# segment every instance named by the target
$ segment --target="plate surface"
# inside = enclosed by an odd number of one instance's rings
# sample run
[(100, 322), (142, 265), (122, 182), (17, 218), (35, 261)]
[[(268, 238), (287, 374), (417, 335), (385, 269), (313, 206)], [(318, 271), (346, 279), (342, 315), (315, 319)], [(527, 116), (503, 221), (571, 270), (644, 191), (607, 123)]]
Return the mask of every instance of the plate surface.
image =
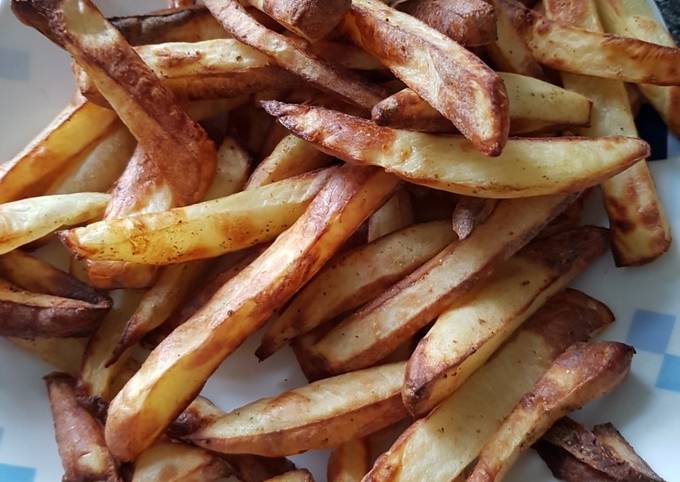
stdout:
[[(611, 420), (655, 470), (668, 481), (680, 481), (680, 409), (680, 322), (675, 323), (680, 314), (680, 160), (680, 142), (671, 138), (668, 143), (669, 160), (652, 162), (651, 167), (677, 241), (661, 260), (642, 268), (616, 269), (609, 255), (603, 258), (576, 282), (575, 286), (606, 302), (616, 314), (617, 321), (601, 338), (631, 343), (637, 350), (631, 375), (618, 391), (574, 414), (576, 418), (590, 425)], [(35, 31), (20, 24), (11, 14), (8, 0), (0, 1), (0, 163), (8, 160), (36, 135), (68, 101), (72, 88), (68, 57)], [(55, 482), (61, 479), (62, 471), (53, 435), (51, 418), (42, 377), (50, 368), (0, 338), (0, 482)], [(285, 350), (259, 364), (253, 353), (260, 337), (256, 334), (228, 359), (207, 384), (205, 394), (222, 408), (228, 410), (260, 397), (273, 395), (305, 383), (291, 352)], [(506, 480), (513, 482), (555, 480), (540, 459), (531, 452), (518, 463)], [(99, 2), (106, 15), (128, 14), (164, 7), (161, 1), (108, 0)], [(299, 466), (311, 468), (319, 482), (325, 480), (325, 451), (292, 457)], [(587, 220), (594, 223), (607, 224), (596, 195), (592, 198)], [(45, 255), (56, 264), (65, 260), (53, 250)]]

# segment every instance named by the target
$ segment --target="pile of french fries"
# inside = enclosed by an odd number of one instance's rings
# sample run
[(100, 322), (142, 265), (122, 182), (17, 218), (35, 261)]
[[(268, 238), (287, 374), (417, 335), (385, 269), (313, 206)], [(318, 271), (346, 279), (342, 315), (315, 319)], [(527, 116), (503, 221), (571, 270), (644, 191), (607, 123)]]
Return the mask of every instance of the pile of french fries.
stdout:
[[(610, 424), (588, 429), (564, 416), (619, 386), (629, 371), (634, 349), (621, 343), (590, 340), (614, 321), (606, 305), (567, 285), (611, 248), (617, 266), (637, 266), (661, 257), (671, 243), (670, 230), (646, 163), (650, 147), (636, 135), (630, 92), (641, 93), (677, 135), (680, 131), (680, 51), (642, 0), (405, 0), (239, 0), (171, 1), (168, 10), (124, 18), (105, 18), (90, 0), (12, 0), (14, 15), (71, 54), (77, 91), (71, 103), (28, 147), (0, 168), (0, 333), (59, 369), (45, 378), (66, 481), (212, 481), (232, 475), (246, 482), (313, 480), (284, 457), (331, 447), (328, 481), (500, 481), (518, 457), (533, 444), (556, 476), (566, 480), (662, 480)], [(224, 412), (199, 394), (209, 377), (245, 340), (266, 325), (257, 355), (261, 360), (290, 345), (310, 384)], [(610, 229), (581, 225), (584, 198), (593, 186), (601, 186)], [(29, 252), (47, 243), (59, 243), (72, 254), (70, 273), (61, 272)]]

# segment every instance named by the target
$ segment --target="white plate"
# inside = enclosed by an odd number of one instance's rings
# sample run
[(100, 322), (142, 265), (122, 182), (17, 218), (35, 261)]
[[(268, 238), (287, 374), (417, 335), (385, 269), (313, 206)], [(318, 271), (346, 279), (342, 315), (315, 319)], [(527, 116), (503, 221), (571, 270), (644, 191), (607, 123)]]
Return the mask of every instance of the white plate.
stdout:
[[(669, 481), (680, 480), (680, 441), (680, 324), (674, 321), (680, 313), (680, 243), (676, 243), (665, 257), (649, 266), (632, 269), (615, 269), (610, 257), (604, 257), (575, 285), (607, 303), (616, 313), (618, 322), (604, 334), (603, 338), (629, 342), (638, 348), (631, 376), (616, 392), (575, 414), (576, 418), (590, 424), (612, 421), (658, 473)], [(34, 30), (21, 25), (11, 14), (8, 0), (0, 0), (0, 153), (0, 162), (8, 160), (39, 132), (68, 101), (72, 87), (68, 57)], [(51, 417), (41, 377), (51, 369), (4, 340), (0, 340), (0, 482), (54, 482), (60, 480), (62, 471), (53, 435)], [(259, 336), (255, 335), (227, 360), (206, 387), (205, 394), (222, 408), (228, 410), (259, 397), (272, 395), (305, 383), (291, 352), (286, 350), (259, 364), (253, 354)], [(680, 241), (680, 194), (674, 194), (680, 184), (680, 158), (650, 164), (674, 230), (674, 237)], [(553, 481), (549, 470), (530, 450), (508, 477), (508, 481)], [(99, 2), (106, 14), (128, 14), (163, 7), (163, 1), (110, 0)], [(299, 466), (311, 468), (319, 481), (325, 480), (325, 452), (292, 457)], [(604, 218), (595, 199), (590, 212), (591, 221), (601, 223)], [(677, 141), (671, 140), (678, 154)]]

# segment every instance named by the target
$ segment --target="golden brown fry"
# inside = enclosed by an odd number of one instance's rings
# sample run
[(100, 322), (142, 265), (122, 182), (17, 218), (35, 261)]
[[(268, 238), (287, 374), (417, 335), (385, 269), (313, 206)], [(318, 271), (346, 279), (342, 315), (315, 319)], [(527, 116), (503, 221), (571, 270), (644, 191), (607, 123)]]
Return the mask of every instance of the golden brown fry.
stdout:
[[(592, 102), (588, 97), (527, 76), (508, 73), (498, 73), (505, 84), (508, 96), (511, 134), (517, 134), (541, 129), (588, 125), (590, 121)], [(440, 114), (410, 89), (404, 89), (376, 104), (372, 111), (372, 118), (379, 125), (431, 132), (454, 132), (455, 128), (451, 122)]]
[(631, 38), (589, 31), (552, 21), (535, 11), (527, 8), (515, 0), (492, 0), (497, 10), (502, 9), (526, 41), (534, 56), (541, 63), (561, 71), (638, 83), (649, 83), (657, 85), (680, 85), (680, 72), (676, 67), (680, 61), (680, 49), (655, 44)]
[(401, 362), (367, 369), (322, 380), (281, 394), (275, 397), (258, 400), (235, 410), (202, 427), (186, 437), (193, 443), (211, 450), (226, 453), (249, 453), (267, 456), (277, 456), (295, 454), (308, 450), (335, 447), (354, 438), (363, 436), (392, 424), (405, 416), (406, 411), (401, 401), (400, 393), (405, 364)]
[(306, 286), (301, 290), (287, 307), (269, 326), (256, 353), (260, 359), (270, 355), (294, 338), (306, 333), (339, 315), (360, 306), (376, 297), (380, 293), (431, 258), (455, 238), (446, 221), (435, 221), (409, 227), (340, 255), (332, 261)]
[[(642, 160), (623, 172), (603, 182), (604, 204), (608, 214), (612, 230), (612, 247), (617, 266), (639, 265), (652, 261), (666, 252), (671, 242), (671, 231), (646, 162)], [(563, 73), (562, 78), (566, 87), (582, 94), (593, 100), (593, 113), (590, 127), (578, 130), (579, 134), (596, 137), (615, 134), (634, 137), (638, 135), (630, 107), (628, 96), (623, 83), (614, 81)], [(594, 0), (566, 2), (555, 0), (545, 0), (546, 14), (566, 25), (573, 25), (598, 32), (602, 31)]]
[(295, 134), (316, 145), (324, 151), (351, 163), (377, 165), (411, 182), (460, 194), (491, 198), (510, 198), (536, 196), (579, 191), (596, 184), (628, 167), (649, 154), (649, 147), (644, 141), (627, 137), (583, 138), (548, 138), (510, 139), (500, 157), (489, 158), (480, 153), (465, 138), (454, 136), (442, 136), (380, 127), (369, 121), (323, 108), (268, 101), (261, 103), (269, 113), (278, 117), (280, 122)]
[(396, 76), (449, 120), (482, 152), (489, 155), (499, 155), (507, 139), (509, 125), (508, 104), (505, 88), (500, 78), (474, 55), (444, 35), (410, 16), (386, 6), (378, 0), (357, 0), (352, 2), (352, 10), (345, 18), (343, 29), (355, 43), (385, 64)]
[(489, 276), (499, 263), (512, 255), (531, 239), (548, 222), (569, 204), (571, 197), (553, 196), (551, 197), (519, 199), (500, 203), (486, 222), (475, 230), (470, 237), (462, 241), (455, 241), (421, 267), (394, 285), (380, 296), (357, 312), (347, 317), (315, 344), (313, 351), (330, 373), (340, 373), (372, 365), (387, 355), (457, 301), (469, 293), (476, 284)]
[(330, 163), (331, 158), (309, 143), (289, 133), (278, 143), (271, 153), (255, 169), (248, 180), (245, 190), (255, 188), (321, 168)]
[(264, 482), (315, 482), (310, 472), (305, 469), (300, 470), (296, 470), (285, 473), (271, 478)]
[(61, 239), (75, 254), (91, 259), (105, 261), (124, 261), (160, 265), (183, 262), (216, 256), (272, 240), (296, 221), (334, 172), (334, 167), (271, 184), (254, 190), (241, 192), (227, 197), (161, 212), (156, 212), (103, 221), (61, 233)]
[(581, 227), (531, 243), (500, 266), (491, 277), (461, 303), (444, 312), (418, 345), (409, 360), (403, 388), (403, 402), (413, 415), (424, 415), (464, 383), (466, 379), (488, 360), (503, 342), (551, 297), (564, 288), (607, 249), (609, 232), (601, 228)]
[(272, 458), (246, 454), (238, 455), (222, 455), (228, 462), (235, 477), (239, 480), (245, 482), (262, 482), (278, 475), (280, 475), (295, 469), (295, 465), (286, 458)]
[(220, 288), (203, 308), (162, 342), (149, 356), (141, 368), (111, 403), (106, 426), (107, 443), (117, 457), (123, 460), (131, 460), (147, 447), (193, 399), (208, 377), (230, 353), (255, 331), (302, 286), (313, 276), (370, 214), (377, 209), (398, 186), (399, 180), (381, 170), (347, 165), (338, 169), (297, 222), (245, 269)]
[(628, 373), (635, 349), (627, 345), (613, 342), (596, 342), (592, 343), (577, 343), (560, 355), (529, 392), (525, 394), (497, 431), (486, 443), (471, 474), (467, 477), (467, 482), (491, 482), (501, 480), (520, 454), (540, 438), (554, 422), (571, 411), (609, 392), (622, 382)]
[(261, 51), (269, 56), (273, 62), (325, 90), (329, 90), (351, 104), (368, 111), (382, 98), (377, 88), (368, 84), (350, 72), (338, 69), (310, 54), (306, 48), (300, 48), (298, 43), (265, 27), (259, 23), (235, 0), (207, 0), (206, 4), (208, 8), (223, 26), (228, 31), (241, 41)]
[(384, 205), (369, 218), (367, 240), (369, 243), (381, 237), (406, 227), (413, 224), (414, 218), (413, 210), (410, 199), (410, 194), (405, 189), (401, 189), (394, 194)]
[(350, 10), (351, 0), (247, 0), (247, 3), (268, 15), (292, 32), (312, 42), (316, 42), (327, 36), (340, 22), (345, 14)]
[(396, 7), (400, 10), (411, 15), (459, 43), (467, 47), (474, 47), (488, 44), (497, 40), (496, 17), (494, 8), (488, 3), (482, 0), (449, 1), (445, 0), (412, 0)]
[(82, 97), (78, 97), (74, 102), (67, 107), (25, 148), (11, 160), (0, 164), (0, 204), (23, 198), (44, 194), (52, 182), (82, 153), (96, 141), (109, 133), (115, 127), (117, 117), (114, 112), (95, 105)]
[(460, 240), (466, 239), (474, 230), (479, 225), (484, 223), (496, 207), (498, 201), (494, 199), (488, 199), (472, 197), (461, 197), (456, 204), (452, 216), (452, 228)]
[(45, 377), (54, 424), (55, 437), (65, 474), (62, 480), (66, 482), (98, 481), (105, 482), (123, 482), (122, 478), (118, 472), (117, 464), (106, 446), (101, 425), (94, 417), (83, 408), (79, 406), (76, 398), (75, 379), (65, 374), (54, 373)]
[(369, 461), (369, 449), (368, 444), (365, 439), (354, 439), (345, 443), (334, 449), (329, 458), (327, 470), (327, 482), (360, 482), (370, 468)]
[(584, 341), (613, 321), (613, 315), (604, 305), (576, 291), (568, 290), (553, 298), (542, 308), (517, 333), (489, 362), (472, 375), (464, 385), (428, 415), (411, 425), (392, 446), (388, 452), (379, 457), (371, 471), (365, 478), (365, 482), (412, 481), (449, 482), (456, 479), (477, 456), (486, 440), (494, 433), (519, 400), (534, 384), (555, 359), (570, 345), (579, 341)]
[[(658, 22), (656, 14), (648, 2), (637, 0), (610, 0), (606, 2), (598, 2), (597, 7), (606, 30), (612, 33), (670, 47), (676, 47), (675, 42), (663, 25)], [(643, 94), (665, 121), (668, 127), (676, 136), (680, 136), (680, 87), (664, 87), (647, 84), (643, 84), (638, 86)]]
[(8, 337), (7, 339), (23, 350), (36, 356), (47, 364), (51, 365), (60, 371), (67, 373), (72, 376), (77, 377), (79, 373), (83, 355), (87, 340), (86, 338), (45, 338), (27, 339)]
[(141, 454), (135, 462), (131, 482), (211, 482), (219, 480), (225, 477), (230, 473), (227, 463), (218, 456), (205, 450), (180, 443), (168, 441), (159, 441)]
[(308, 45), (314, 54), (329, 62), (348, 69), (363, 71), (380, 71), (387, 70), (385, 66), (377, 59), (353, 44), (334, 40), (324, 40)]

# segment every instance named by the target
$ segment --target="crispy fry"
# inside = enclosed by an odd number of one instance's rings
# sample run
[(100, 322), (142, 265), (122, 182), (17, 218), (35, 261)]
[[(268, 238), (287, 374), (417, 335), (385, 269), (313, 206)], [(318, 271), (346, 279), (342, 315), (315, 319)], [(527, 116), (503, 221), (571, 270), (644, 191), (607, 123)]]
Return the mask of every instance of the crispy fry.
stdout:
[(467, 479), (468, 482), (490, 482), (502, 479), (521, 453), (541, 437), (554, 422), (570, 411), (606, 394), (620, 384), (628, 373), (635, 349), (627, 345), (613, 342), (577, 343), (564, 352), (535, 384), (532, 390), (525, 394), (497, 431), (486, 443), (471, 474)]
[(267, 456), (277, 456), (294, 454), (308, 450), (334, 447), (354, 438), (363, 436), (392, 424), (405, 416), (406, 411), (401, 401), (400, 393), (405, 363), (389, 364), (321, 380), (274, 397), (261, 399), (227, 414), (186, 437), (194, 443), (211, 450), (228, 453), (250, 453)]
[(475, 56), (444, 35), (404, 13), (394, 10), (377, 0), (357, 0), (352, 2), (352, 10), (345, 18), (343, 29), (356, 44), (380, 60), (403, 82), (454, 124), (479, 150), (489, 155), (499, 155), (507, 139), (509, 123), (507, 95), (502, 80)]
[(565, 208), (571, 199), (563, 196), (545, 197), (501, 202), (492, 215), (465, 240), (453, 242), (432, 259), (357, 312), (347, 317), (316, 343), (312, 350), (329, 372), (338, 373), (369, 366), (383, 358), (470, 291), (474, 285), (489, 276), (498, 264), (512, 255), (531, 239), (542, 226)]
[(78, 405), (75, 389), (75, 379), (65, 374), (53, 373), (45, 377), (51, 409), (54, 421), (55, 436), (65, 473), (63, 478), (64, 482), (96, 481), (109, 482), (122, 482), (123, 478), (119, 475), (116, 462), (107, 448), (104, 439), (102, 427), (96, 419), (83, 408)]
[(248, 335), (260, 328), (268, 318), (311, 278), (370, 214), (377, 209), (398, 186), (398, 180), (380, 170), (346, 165), (340, 168), (330, 179), (300, 219), (251, 264), (219, 289), (207, 304), (187, 322), (177, 329), (152, 352), (141, 368), (111, 403), (106, 428), (107, 443), (117, 457), (124, 460), (131, 460), (150, 444), (196, 395), (208, 377), (230, 353), (240, 345)]
[(384, 290), (431, 258), (455, 238), (445, 221), (435, 221), (409, 227), (340, 255), (331, 262), (297, 295), (280, 316), (276, 317), (267, 330), (257, 351), (257, 355), (262, 358), (270, 355), (294, 338), (306, 333), (339, 315), (355, 308), (373, 299)]
[(44, 194), (49, 186), (77, 157), (114, 128), (117, 117), (115, 113), (94, 104), (79, 96), (68, 106), (25, 148), (11, 160), (0, 165), (0, 204), (28, 197)]
[(583, 138), (547, 138), (513, 139), (508, 142), (502, 154), (495, 158), (489, 158), (476, 151), (466, 139), (454, 136), (443, 136), (379, 127), (369, 121), (323, 108), (269, 101), (261, 103), (269, 113), (278, 117), (280, 122), (295, 134), (316, 145), (321, 149), (348, 162), (377, 165), (411, 182), (461, 194), (491, 198), (516, 198), (579, 191), (598, 183), (628, 167), (649, 154), (649, 147), (644, 141), (627, 137)]
[(90, 259), (124, 261), (160, 265), (211, 257), (238, 250), (273, 239), (296, 221), (336, 169), (330, 168), (325, 170), (307, 174), (222, 198), (171, 210), (102, 221), (88, 226), (61, 233), (61, 240), (75, 253)]
[(229, 469), (226, 462), (218, 456), (205, 450), (180, 443), (168, 441), (160, 441), (143, 452), (135, 462), (131, 482), (214, 482), (229, 475)]
[(280, 475), (295, 469), (295, 465), (286, 458), (272, 458), (246, 454), (238, 455), (225, 455), (223, 456), (228, 462), (234, 474), (240, 481), (247, 482), (262, 482), (278, 475)]
[(316, 42), (327, 36), (340, 22), (345, 14), (350, 10), (351, 0), (247, 0), (247, 3), (265, 13), (294, 33), (312, 42)]
[(414, 218), (413, 210), (410, 199), (410, 194), (405, 189), (401, 189), (391, 197), (392, 198), (370, 217), (368, 223), (368, 230), (367, 241), (369, 242), (413, 224)]
[(330, 162), (331, 158), (309, 143), (289, 133), (278, 143), (271, 153), (255, 169), (248, 180), (245, 190), (255, 188), (324, 167)]
[(484, 443), (497, 429), (519, 400), (534, 384), (555, 359), (571, 344), (585, 340), (613, 321), (613, 315), (604, 305), (576, 291), (567, 290), (553, 298), (542, 308), (498, 352), (489, 362), (472, 375), (462, 387), (424, 418), (414, 423), (375, 464), (364, 480), (368, 482), (387, 481), (413, 481), (448, 482), (456, 479), (478, 454)]
[[(666, 252), (671, 242), (671, 231), (645, 160), (642, 160), (623, 172), (603, 182), (604, 204), (609, 216), (612, 232), (612, 246), (617, 266), (639, 265), (652, 261)], [(562, 74), (565, 86), (586, 96), (594, 101), (591, 127), (579, 130), (579, 134), (596, 137), (614, 134), (632, 136), (638, 136), (625, 87), (621, 82), (568, 74)], [(565, 25), (573, 25), (595, 31), (602, 31), (595, 3), (591, 0), (569, 2), (545, 0), (547, 15), (556, 19)]]
[[(652, 11), (648, 2), (636, 0), (610, 0), (606, 2), (598, 2), (597, 7), (605, 28), (609, 32), (669, 47), (676, 47), (675, 42), (664, 26), (657, 21), (656, 13)], [(669, 128), (680, 138), (680, 87), (664, 87), (646, 84), (641, 84), (639, 88), (643, 94), (659, 113)]]
[[(592, 103), (589, 98), (540, 80), (516, 74), (498, 73), (506, 87), (509, 102), (510, 130), (512, 134), (529, 132), (537, 126), (541, 129), (571, 126), (584, 126), (590, 123)], [(379, 125), (397, 128), (403, 128), (431, 132), (453, 132), (455, 128), (453, 124), (435, 110), (410, 89), (404, 89), (376, 104), (372, 111), (372, 118)]]
[(331, 62), (345, 68), (362, 71), (378, 71), (387, 70), (385, 66), (378, 60), (363, 50), (352, 44), (333, 40), (324, 40), (314, 43), (309, 46), (312, 52), (328, 62)]
[(360, 482), (370, 468), (369, 461), (369, 446), (365, 439), (356, 438), (349, 441), (341, 445), (334, 449), (329, 458), (327, 469), (327, 482)]
[(315, 482), (310, 472), (305, 469), (301, 469), (303, 470), (298, 470), (287, 472), (269, 479), (264, 482)]
[(474, 47), (488, 44), (497, 40), (496, 19), (494, 8), (488, 3), (482, 0), (449, 1), (445, 0), (410, 0), (397, 8), (402, 11), (411, 15), (459, 43), (467, 47)]
[(497, 205), (498, 200), (470, 197), (461, 197), (456, 204), (455, 208), (452, 215), (452, 228), (460, 240), (469, 237), (476, 227), (486, 221)]
[(493, 0), (497, 10), (502, 9), (526, 41), (534, 56), (539, 62), (561, 71), (638, 83), (649, 83), (657, 85), (680, 85), (680, 72), (676, 67), (680, 61), (680, 49), (663, 46), (631, 38), (589, 31), (555, 22), (513, 0)]
[(60, 371), (67, 373), (72, 376), (77, 377), (79, 373), (83, 354), (86, 346), (87, 339), (83, 338), (45, 338), (27, 339), (8, 337), (7, 339), (23, 350), (36, 356), (47, 364), (51, 365)]
[(225, 29), (241, 41), (267, 54), (277, 65), (294, 73), (323, 89), (333, 92), (351, 104), (368, 111), (381, 99), (381, 94), (378, 89), (368, 84), (355, 75), (348, 71), (341, 70), (326, 63), (309, 53), (307, 48), (300, 48), (298, 43), (263, 26), (247, 13), (237, 0), (207, 0), (206, 4), (208, 8)]
[(444, 312), (417, 346), (408, 363), (403, 390), (404, 403), (413, 415), (423, 415), (463, 384), (465, 380), (489, 359), (502, 343), (551, 297), (561, 290), (605, 251), (608, 243), (608, 232), (602, 228), (582, 227), (531, 243), (499, 267), (491, 277), (461, 303)]
[(216, 174), (212, 184), (206, 193), (203, 200), (208, 201), (228, 196), (237, 193), (243, 189), (247, 181), (250, 170), (250, 157), (247, 153), (235, 140), (230, 137), (225, 137), (220, 146), (217, 153), (217, 165)]

